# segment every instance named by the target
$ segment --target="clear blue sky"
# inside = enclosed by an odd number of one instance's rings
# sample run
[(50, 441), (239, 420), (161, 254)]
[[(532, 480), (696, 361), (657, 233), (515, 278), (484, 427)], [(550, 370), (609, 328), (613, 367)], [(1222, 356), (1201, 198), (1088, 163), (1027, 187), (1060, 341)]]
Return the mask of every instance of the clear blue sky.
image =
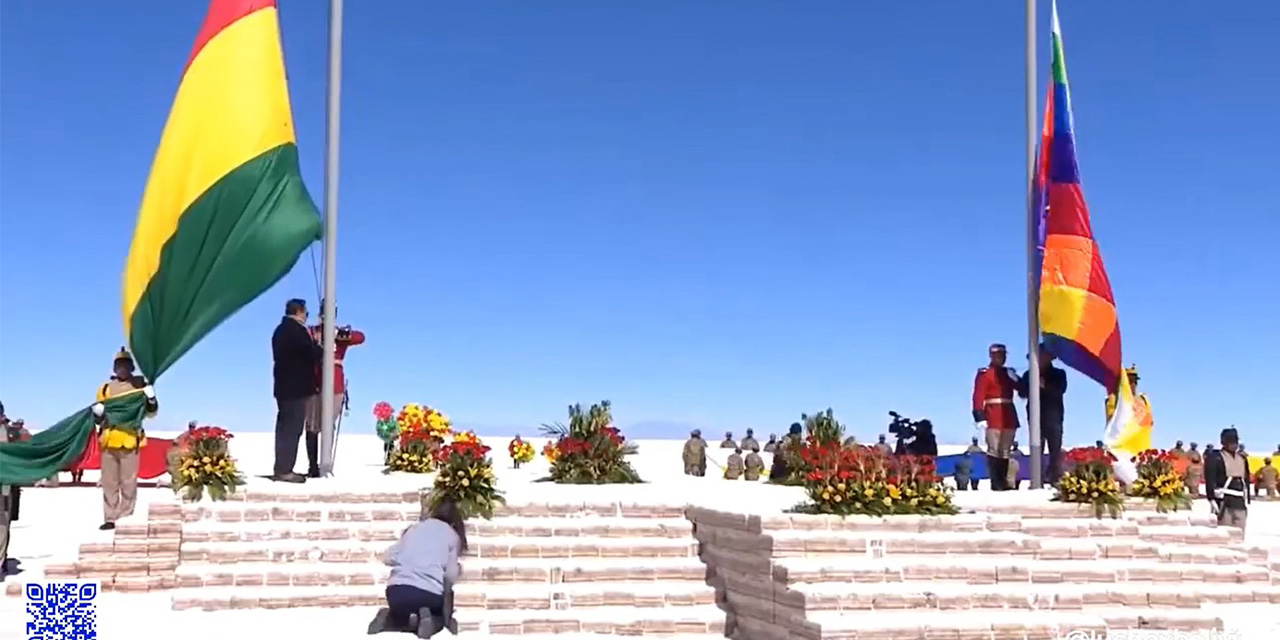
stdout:
[[(563, 419), (565, 404), (610, 398), (633, 437), (678, 436), (687, 429), (781, 431), (803, 412), (831, 406), (863, 438), (882, 431), (888, 409), (932, 418), (949, 441), (968, 437), (970, 383), (992, 340), (1012, 345), (1011, 365), (1025, 366), (1023, 28), (1020, 3), (669, 0), (661, 2), (514, 1), (474, 2), (347, 2), (339, 254), (339, 318), (368, 332), (370, 342), (347, 356), (353, 407), (348, 429), (369, 432), (374, 402), (427, 402), (486, 432), (534, 432), (537, 423)], [(1118, 301), (1126, 361), (1140, 364), (1161, 439), (1205, 440), (1233, 422), (1256, 451), (1280, 441), (1280, 253), (1280, 2), (1066, 1), (1061, 9), (1085, 190)], [(0, 23), (0, 393), (11, 414), (44, 426), (89, 403), (121, 341), (120, 273), (151, 157), (205, 6), (200, 1), (5, 0)], [(305, 254), (289, 277), (212, 334), (161, 380), (159, 430), (197, 419), (241, 430), (271, 429), (269, 335), (288, 297), (317, 298), (311, 259)], [(315, 196), (321, 194), (326, 30), (325, 2), (292, 0), (282, 6), (283, 34), (305, 175)], [(1075, 375), (1068, 399), (1068, 440), (1090, 442), (1101, 432), (1103, 392)], [(1048, 5), (1043, 2), (1041, 54), (1047, 58)]]

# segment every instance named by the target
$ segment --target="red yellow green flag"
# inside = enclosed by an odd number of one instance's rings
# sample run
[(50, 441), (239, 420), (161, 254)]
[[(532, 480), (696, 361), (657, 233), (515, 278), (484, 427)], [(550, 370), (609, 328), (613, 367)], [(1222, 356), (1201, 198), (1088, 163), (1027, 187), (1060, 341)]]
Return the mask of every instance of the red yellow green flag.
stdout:
[(265, 291), (287, 273), (307, 246), (320, 237), (319, 213), (301, 179), (275, 0), (212, 0), (186, 65), (145, 188), (123, 276), (123, 312), (125, 333), (140, 371), (153, 381), (224, 320)]

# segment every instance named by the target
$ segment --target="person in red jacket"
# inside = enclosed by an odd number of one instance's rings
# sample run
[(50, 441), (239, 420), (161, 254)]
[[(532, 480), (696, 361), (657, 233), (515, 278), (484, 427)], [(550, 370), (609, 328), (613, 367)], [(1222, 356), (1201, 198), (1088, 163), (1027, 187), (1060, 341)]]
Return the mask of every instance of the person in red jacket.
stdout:
[(1019, 422), (1014, 401), (1018, 378), (1014, 370), (1005, 366), (1007, 355), (1006, 347), (1001, 344), (994, 344), (989, 347), (990, 366), (979, 369), (974, 380), (972, 404), (972, 416), (974, 421), (985, 433), (988, 474), (992, 490), (1002, 491), (1010, 488), (1007, 479), (1012, 447)]
[[(328, 426), (335, 434), (347, 402), (346, 385), (343, 361), (349, 347), (364, 344), (366, 335), (348, 325), (336, 328), (335, 347), (334, 386), (334, 409), (333, 424)], [(321, 402), (317, 395), (306, 434), (306, 446), (309, 462), (309, 477), (316, 478), (321, 476), (319, 449), (322, 431), (326, 428), (321, 423)], [(324, 301), (321, 301), (321, 312), (318, 317), (320, 324), (311, 327), (312, 338), (318, 343), (323, 343), (323, 315)], [(317, 368), (316, 373), (317, 387), (321, 386), (322, 368)]]

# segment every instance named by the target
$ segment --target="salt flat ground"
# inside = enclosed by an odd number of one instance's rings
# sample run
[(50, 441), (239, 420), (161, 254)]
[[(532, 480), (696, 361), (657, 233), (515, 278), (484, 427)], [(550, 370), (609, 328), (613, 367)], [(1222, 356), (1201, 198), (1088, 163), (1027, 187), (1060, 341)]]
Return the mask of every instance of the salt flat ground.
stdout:
[[(800, 502), (803, 496), (797, 488), (722, 479), (718, 471), (729, 451), (709, 448), (711, 463), (708, 478), (684, 477), (680, 455), (682, 441), (640, 440), (632, 462), (646, 484), (602, 487), (564, 486), (532, 482), (546, 473), (547, 464), (540, 456), (520, 469), (514, 469), (505, 451), (509, 436), (485, 438), (491, 447), (500, 487), (512, 503), (607, 499), (651, 503), (684, 503), (756, 513), (777, 513)], [(311, 640), (344, 640), (362, 637), (375, 608), (202, 611), (172, 611), (170, 593), (103, 594), (98, 597), (98, 637), (104, 640), (192, 640), (240, 638), (301, 637)], [(14, 523), (10, 555), (19, 559), (28, 576), (38, 575), (45, 563), (72, 561), (81, 542), (110, 542), (111, 534), (95, 529), (101, 521), (101, 491), (93, 486), (65, 486), (24, 490), (21, 521)], [(412, 490), (426, 485), (427, 480), (410, 474), (382, 474), (380, 442), (372, 435), (342, 435), (335, 476), (297, 485), (276, 485), (261, 477), (270, 473), (273, 454), (273, 434), (252, 433), (237, 435), (231, 444), (251, 489), (268, 487), (281, 491), (359, 492)], [(1280, 607), (1266, 604), (1206, 606), (1223, 617), (1228, 628), (1219, 640), (1275, 640), (1280, 638)], [(1280, 503), (1256, 503), (1251, 512), (1246, 542), (1271, 547), (1273, 558), (1280, 557)], [(957, 493), (957, 502), (962, 508), (977, 510), (994, 503), (1048, 501), (1048, 491), (1022, 491), (998, 494), (979, 491)], [(0, 597), (0, 640), (25, 637), (24, 599)], [(148, 502), (172, 495), (168, 488), (149, 487), (139, 490), (139, 511), (144, 513)], [(305, 451), (300, 451), (298, 469), (306, 468)], [(544, 439), (527, 438), (540, 452)], [(1201, 500), (1194, 509), (1207, 512), (1207, 505)], [(90, 484), (97, 479), (92, 471), (85, 476)], [(1164, 640), (1164, 636), (1151, 636), (1148, 640)]]

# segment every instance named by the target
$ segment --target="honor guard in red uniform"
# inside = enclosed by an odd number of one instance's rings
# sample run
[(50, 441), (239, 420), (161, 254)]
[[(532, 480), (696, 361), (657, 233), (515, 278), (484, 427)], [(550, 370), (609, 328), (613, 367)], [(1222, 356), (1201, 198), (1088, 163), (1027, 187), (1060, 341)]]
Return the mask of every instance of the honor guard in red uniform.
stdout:
[(989, 349), (990, 365), (978, 370), (974, 382), (972, 404), (972, 417), (976, 424), (984, 430), (987, 450), (986, 461), (992, 490), (1000, 491), (1009, 489), (1007, 480), (1012, 446), (1019, 423), (1014, 398), (1017, 386), (1017, 376), (1014, 370), (1005, 366), (1008, 351), (1003, 344), (992, 344)]
[[(336, 327), (335, 345), (334, 386), (334, 423), (328, 426), (335, 435), (347, 400), (343, 361), (348, 348), (365, 343), (365, 334), (348, 325)], [(319, 449), (321, 432), (326, 428), (321, 423), (321, 401), (316, 395), (306, 434), (306, 445), (309, 461), (309, 476), (315, 478), (321, 477)], [(323, 342), (323, 315), (324, 301), (321, 300), (320, 324), (310, 327), (313, 339), (318, 343)], [(316, 368), (316, 383), (318, 389), (321, 385), (322, 368)], [(332, 460), (332, 451), (329, 459)]]

